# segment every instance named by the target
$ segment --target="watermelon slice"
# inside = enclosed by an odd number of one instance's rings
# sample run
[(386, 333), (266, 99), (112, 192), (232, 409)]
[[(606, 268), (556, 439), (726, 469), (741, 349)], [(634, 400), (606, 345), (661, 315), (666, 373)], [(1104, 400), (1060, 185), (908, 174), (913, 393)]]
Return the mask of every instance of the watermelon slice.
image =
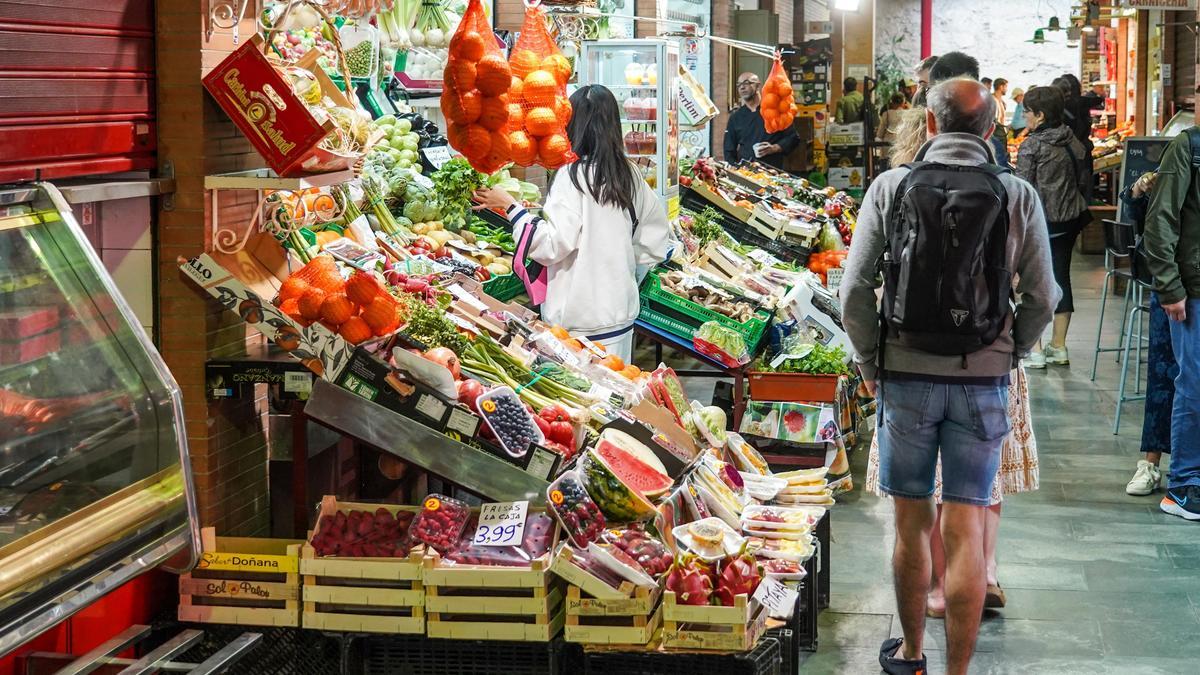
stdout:
[(666, 468), (651, 449), (628, 433), (614, 428), (607, 428), (600, 435), (600, 440), (606, 440), (622, 449), (648, 465), (657, 472), (661, 474), (667, 474)]
[[(648, 498), (653, 498), (662, 494), (670, 488), (673, 482), (664, 470), (659, 470), (633, 453), (602, 437), (595, 449), (595, 453), (609, 470), (626, 486)], [(663, 466), (651, 452), (652, 457), (659, 467)]]

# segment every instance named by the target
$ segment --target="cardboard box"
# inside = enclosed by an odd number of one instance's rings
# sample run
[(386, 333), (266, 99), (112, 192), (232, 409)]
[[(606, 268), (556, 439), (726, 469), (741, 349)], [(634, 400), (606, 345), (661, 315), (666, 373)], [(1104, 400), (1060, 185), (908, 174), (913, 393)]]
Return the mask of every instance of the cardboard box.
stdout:
[(718, 115), (719, 111), (700, 83), (681, 65), (679, 71), (679, 92), (678, 111), (680, 124), (688, 125), (696, 127), (703, 125)]
[[(457, 407), (457, 402), (446, 398), (432, 389), (419, 382), (403, 377), (386, 363), (372, 354), (362, 346), (355, 349), (349, 361), (337, 377), (336, 384), (363, 398), (418, 421), (440, 432), (444, 431), (452, 409)], [(459, 432), (468, 437), (474, 437), (478, 431), (480, 419), (472, 415), (473, 423), (462, 428)]]
[(847, 146), (862, 145), (864, 142), (864, 125), (861, 121), (845, 125), (830, 124), (827, 129), (827, 145), (832, 146)]
[(864, 188), (864, 180), (866, 173), (865, 167), (861, 166), (849, 167), (834, 167), (830, 166), (828, 170), (828, 186), (843, 190), (858, 189), (860, 190)]
[[(225, 59), (203, 79), (204, 86), (273, 170), (280, 176), (289, 177), (348, 169), (360, 159), (361, 154), (343, 155), (320, 148), (319, 143), (337, 127), (331, 120), (318, 122), (301, 99), (293, 93), (291, 86), (263, 53), (263, 38), (257, 33)], [(355, 109), (355, 103), (340, 90), (316, 62), (320, 52), (314, 48), (295, 64), (312, 72), (321, 88), (323, 96), (333, 100), (337, 106)]]

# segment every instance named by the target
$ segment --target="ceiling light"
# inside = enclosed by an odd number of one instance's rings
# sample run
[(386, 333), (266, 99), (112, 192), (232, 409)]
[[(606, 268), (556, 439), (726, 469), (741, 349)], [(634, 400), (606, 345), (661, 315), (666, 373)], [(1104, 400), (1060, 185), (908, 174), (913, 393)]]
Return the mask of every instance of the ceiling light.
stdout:
[(1061, 30), (1061, 26), (1060, 19), (1056, 16), (1052, 16), (1049, 21), (1049, 25), (1046, 28), (1051, 31), (1056, 31)]
[(1082, 32), (1087, 33), (1091, 33), (1095, 32), (1095, 27), (1089, 24), (1081, 27)]
[(859, 7), (859, 0), (834, 0), (834, 9), (846, 11), (858, 11)]
[(1040, 28), (1034, 30), (1034, 34), (1032, 39), (1027, 41), (1036, 44), (1045, 44), (1045, 39), (1044, 30)]

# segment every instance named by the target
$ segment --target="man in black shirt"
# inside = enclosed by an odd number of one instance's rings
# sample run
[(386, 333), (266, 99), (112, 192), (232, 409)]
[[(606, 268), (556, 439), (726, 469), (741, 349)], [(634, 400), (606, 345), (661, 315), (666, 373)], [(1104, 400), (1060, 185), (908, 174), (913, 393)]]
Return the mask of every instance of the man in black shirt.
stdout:
[(794, 129), (790, 128), (771, 134), (767, 133), (759, 110), (760, 98), (760, 80), (754, 73), (743, 73), (738, 77), (737, 88), (743, 104), (730, 115), (724, 135), (724, 157), (726, 162), (735, 163), (739, 161), (756, 160), (782, 170), (785, 158), (798, 146), (800, 139)]

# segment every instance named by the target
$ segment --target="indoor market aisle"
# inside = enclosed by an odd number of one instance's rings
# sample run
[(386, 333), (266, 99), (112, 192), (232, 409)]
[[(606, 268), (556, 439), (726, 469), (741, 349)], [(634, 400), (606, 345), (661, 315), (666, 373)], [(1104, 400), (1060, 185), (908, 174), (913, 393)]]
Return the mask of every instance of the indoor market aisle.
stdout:
[[(1103, 355), (1096, 383), (1089, 380), (1102, 273), (1102, 256), (1077, 256), (1074, 280), (1077, 313), (1070, 337), (1071, 366), (1030, 372), (1034, 423), (1040, 453), (1041, 490), (1006, 499), (999, 543), (999, 579), (1008, 596), (1008, 607), (985, 616), (972, 673), (1169, 674), (1195, 673), (1200, 648), (1200, 526), (1161, 513), (1156, 506), (1162, 494), (1131, 498), (1123, 492), (1138, 457), (1143, 402), (1126, 403), (1119, 437), (1111, 434), (1119, 372), (1111, 354)], [(801, 665), (801, 673), (878, 673), (877, 654), (882, 639), (901, 634), (891, 587), (890, 556), (893, 540), (890, 502), (857, 492), (839, 499), (833, 522), (831, 606), (820, 617), (820, 650)], [(932, 673), (943, 672), (943, 622), (929, 619), (926, 649)], [(1105, 333), (1115, 342), (1120, 302), (1110, 300)], [(867, 455), (865, 446), (853, 459), (856, 488), (861, 486)]]

